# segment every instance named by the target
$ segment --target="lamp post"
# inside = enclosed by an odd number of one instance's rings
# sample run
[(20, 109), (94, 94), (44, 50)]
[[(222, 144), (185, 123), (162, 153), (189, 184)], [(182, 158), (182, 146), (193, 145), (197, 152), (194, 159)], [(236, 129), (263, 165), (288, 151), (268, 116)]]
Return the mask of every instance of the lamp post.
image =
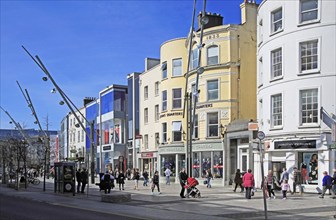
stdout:
[[(47, 75), (42, 78), (43, 81), (48, 81), (49, 78), (55, 88), (55, 89), (52, 90), (52, 93), (55, 93), (56, 91), (61, 95), (62, 99), (59, 104), (62, 105), (65, 103), (69, 108), (72, 113), (76, 119), (78, 123), (84, 131), (88, 137), (90, 141), (91, 159), (91, 163), (90, 167), (91, 173), (91, 183), (94, 184), (95, 182), (94, 173), (94, 160), (95, 156), (94, 151), (95, 147), (94, 140), (94, 120), (90, 121), (88, 121), (86, 117), (82, 114), (76, 106), (71, 100), (63, 91), (54, 80), (49, 72), (38, 56), (34, 56), (36, 57), (36, 59), (32, 56), (26, 48), (22, 46), (23, 48), (26, 52), (40, 68), (40, 69)], [(74, 108), (75, 108), (77, 112), (81, 115), (90, 126), (90, 132), (88, 132), (83, 124), (74, 110)]]

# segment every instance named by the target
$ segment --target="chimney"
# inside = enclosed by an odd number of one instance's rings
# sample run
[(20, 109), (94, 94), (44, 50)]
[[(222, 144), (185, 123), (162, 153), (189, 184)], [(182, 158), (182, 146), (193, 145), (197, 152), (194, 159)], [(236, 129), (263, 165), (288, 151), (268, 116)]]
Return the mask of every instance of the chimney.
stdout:
[[(209, 19), (209, 21), (205, 26), (204, 24), (204, 29), (205, 29), (209, 28), (223, 25), (223, 17), (219, 14), (207, 12), (206, 15)], [(201, 26), (200, 20), (201, 20), (202, 15), (201, 11), (198, 16), (198, 30), (200, 30)]]
[[(241, 24), (243, 24), (247, 22), (250, 17), (249, 15), (250, 13), (254, 13), (256, 10), (258, 6), (259, 5), (257, 5), (255, 0), (244, 0), (244, 2), (240, 5), (241, 11)], [(250, 10), (253, 9), (253, 11)]]

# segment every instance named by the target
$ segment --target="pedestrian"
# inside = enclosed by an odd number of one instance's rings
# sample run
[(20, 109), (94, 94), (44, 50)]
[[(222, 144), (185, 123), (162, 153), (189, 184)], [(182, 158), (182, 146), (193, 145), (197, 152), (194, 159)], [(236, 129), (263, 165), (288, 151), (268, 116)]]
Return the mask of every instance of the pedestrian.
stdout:
[(114, 182), (114, 177), (108, 172), (110, 171), (106, 171), (106, 173), (102, 176), (101, 181), (102, 179), (102, 185), (103, 183), (104, 187), (105, 194), (110, 193), (112, 185), (113, 180)]
[(148, 186), (148, 181), (149, 175), (147, 171), (145, 169), (143, 172), (144, 181), (143, 186)]
[(179, 178), (181, 187), (180, 197), (183, 198), (185, 198), (185, 190), (184, 185), (185, 187), (188, 176), (186, 172), (185, 173), (185, 168), (182, 168), (182, 169), (179, 174)]
[(288, 184), (288, 180), (286, 179), (285, 178), (281, 184), (282, 196), (283, 196), (282, 199), (287, 199), (287, 198), (286, 196), (288, 191), (290, 191), (290, 185)]
[(122, 190), (120, 189), (124, 190), (125, 178), (125, 176), (122, 170), (120, 170), (118, 177), (119, 190)]
[(81, 181), (81, 176), (80, 169), (78, 169), (76, 170), (76, 174), (77, 188), (77, 193), (80, 193)]
[(245, 198), (247, 199), (251, 199), (251, 194), (252, 188), (253, 188), (255, 183), (253, 173), (252, 175), (252, 170), (250, 169), (248, 169), (248, 172), (244, 174), (243, 178), (243, 182), (245, 189)]
[(166, 185), (170, 185), (170, 179), (171, 171), (168, 166), (165, 171), (166, 181)]
[(294, 167), (293, 170), (293, 185), (292, 194), (296, 193), (296, 187), (299, 186), (299, 190), (301, 194), (301, 183), (299, 173), (297, 167)]
[(84, 193), (86, 184), (87, 184), (88, 180), (88, 174), (85, 168), (84, 168), (81, 173), (81, 181), (82, 185), (81, 189), (81, 193)]
[(114, 176), (116, 180), (116, 184), (120, 183), (118, 182), (119, 180), (118, 175), (119, 177), (119, 172), (117, 167), (114, 173)]
[(267, 193), (268, 195), (267, 181), (267, 176), (265, 176), (261, 184), (261, 189), (262, 189), (266, 192), (264, 194), (265, 198), (269, 198), (268, 197)]
[(210, 169), (209, 168), (206, 172), (207, 184), (207, 188), (211, 188), (211, 181), (213, 178), (213, 176)]
[(133, 174), (134, 186), (134, 190), (138, 189), (138, 184), (140, 177), (139, 169), (134, 169)]
[(154, 194), (155, 185), (156, 187), (157, 185), (158, 193), (161, 194), (160, 192), (159, 183), (159, 178), (158, 171), (155, 171), (154, 175), (152, 179), (152, 184), (151, 188), (152, 190), (152, 194)]
[(240, 169), (237, 169), (234, 180), (235, 184), (235, 187), (233, 191), (236, 192), (237, 186), (240, 186), (241, 190), (241, 192), (244, 192), (244, 187), (242, 185), (242, 175), (240, 171)]
[[(333, 187), (334, 195), (336, 195), (336, 169), (332, 170), (334, 171), (333, 176)], [(336, 196), (334, 196), (333, 199), (336, 199)]]
[(285, 167), (284, 166), (283, 171), (281, 174), (280, 182), (282, 185), (283, 181), (284, 180), (289, 180), (289, 173), (287, 172), (287, 168)]
[(267, 199), (271, 199), (271, 195), (273, 195), (273, 198), (276, 199), (275, 192), (274, 194), (275, 181), (275, 177), (273, 175), (273, 171), (271, 170), (269, 170), (267, 177), (267, 187), (269, 195), (269, 198)]
[(323, 174), (324, 176), (322, 180), (322, 187), (323, 187), (321, 196), (318, 198), (324, 198), (324, 196), (327, 190), (329, 190), (329, 194), (332, 194), (333, 195), (332, 199), (333, 198), (335, 197), (335, 193), (332, 189), (333, 178), (330, 175), (329, 176), (327, 171), (324, 171)]

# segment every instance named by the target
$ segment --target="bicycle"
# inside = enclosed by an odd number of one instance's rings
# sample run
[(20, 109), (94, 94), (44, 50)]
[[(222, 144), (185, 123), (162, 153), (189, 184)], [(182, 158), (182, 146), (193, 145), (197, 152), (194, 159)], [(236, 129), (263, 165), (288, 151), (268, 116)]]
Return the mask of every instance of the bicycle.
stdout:
[(40, 182), (40, 180), (36, 178), (30, 177), (31, 178), (27, 178), (27, 182), (30, 183), (32, 183), (34, 185), (38, 185)]

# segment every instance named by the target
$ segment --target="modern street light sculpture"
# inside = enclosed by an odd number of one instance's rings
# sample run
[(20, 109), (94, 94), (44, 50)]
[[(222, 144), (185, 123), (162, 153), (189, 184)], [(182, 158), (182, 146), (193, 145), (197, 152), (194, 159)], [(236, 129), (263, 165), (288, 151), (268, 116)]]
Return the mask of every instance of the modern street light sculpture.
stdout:
[(46, 173), (49, 172), (50, 148), (50, 138), (48, 134), (43, 130), (40, 122), (37, 116), (37, 114), (34, 107), (30, 97), (27, 89), (25, 89), (25, 94), (23, 91), (18, 81), (16, 81), (27, 103), (29, 108), (31, 109), (32, 114), (35, 118), (35, 122), (34, 123), (38, 125), (41, 132), (43, 133), (44, 137), (45, 150), (45, 154), (44, 161), (45, 159), (44, 168), (44, 175), (43, 179), (44, 179), (43, 187), (43, 191), (47, 190), (46, 189)]
[[(95, 183), (94, 168), (94, 160), (95, 156), (94, 151), (95, 147), (94, 138), (94, 120), (92, 121), (88, 121), (86, 117), (82, 114), (76, 106), (71, 100), (58, 85), (52, 77), (51, 75), (45, 66), (37, 55), (36, 54), (35, 59), (23, 45), (22, 47), (38, 66), (38, 67), (47, 75), (42, 78), (43, 81), (48, 81), (49, 78), (55, 88), (55, 91), (53, 88), (52, 93), (58, 92), (61, 96), (63, 100), (61, 100), (59, 104), (62, 105), (67, 104), (67, 105), (81, 127), (84, 130), (90, 141), (91, 159), (90, 172), (91, 170), (91, 183), (93, 184)], [(81, 115), (90, 126), (90, 132), (88, 132), (76, 113), (75, 110)]]

